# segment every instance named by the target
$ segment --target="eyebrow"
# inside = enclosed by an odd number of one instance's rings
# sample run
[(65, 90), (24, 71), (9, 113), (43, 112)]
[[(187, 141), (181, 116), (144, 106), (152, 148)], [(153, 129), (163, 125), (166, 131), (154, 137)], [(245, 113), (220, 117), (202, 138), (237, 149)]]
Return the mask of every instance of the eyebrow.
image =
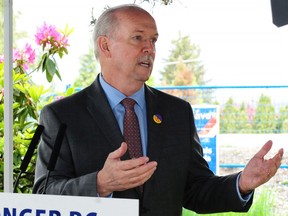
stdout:
[[(144, 33), (144, 30), (135, 30), (134, 33)], [(157, 31), (154, 35), (154, 36), (159, 37), (159, 33)]]

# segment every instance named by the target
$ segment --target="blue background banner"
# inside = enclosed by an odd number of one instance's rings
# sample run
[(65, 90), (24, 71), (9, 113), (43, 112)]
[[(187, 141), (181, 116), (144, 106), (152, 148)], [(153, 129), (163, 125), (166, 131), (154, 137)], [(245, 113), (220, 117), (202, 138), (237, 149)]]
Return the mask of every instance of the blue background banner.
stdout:
[(219, 133), (219, 111), (218, 106), (192, 106), (193, 110), (197, 132), (198, 133), (203, 150), (203, 155), (208, 164), (210, 169), (216, 174), (218, 173), (219, 164), (218, 163), (217, 137)]

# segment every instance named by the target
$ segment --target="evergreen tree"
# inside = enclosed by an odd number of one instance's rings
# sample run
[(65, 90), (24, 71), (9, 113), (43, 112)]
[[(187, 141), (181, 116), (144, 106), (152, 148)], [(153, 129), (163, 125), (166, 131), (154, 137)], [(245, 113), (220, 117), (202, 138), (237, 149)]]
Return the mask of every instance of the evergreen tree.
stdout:
[[(203, 85), (207, 83), (204, 80), (204, 76), (205, 72), (204, 67), (199, 59), (200, 55), (200, 49), (196, 44), (191, 44), (190, 37), (185, 35), (183, 38), (180, 32), (178, 39), (172, 41), (174, 48), (170, 52), (170, 57), (165, 61), (169, 62), (162, 72), (160, 72), (162, 76), (161, 79), (162, 85), (185, 86), (190, 86)], [(166, 92), (180, 97), (184, 99), (192, 104), (207, 103), (211, 103), (211, 97), (212, 91), (206, 91), (191, 89), (181, 90), (166, 91)]]
[(238, 133), (247, 133), (251, 132), (252, 126), (249, 122), (249, 120), (246, 109), (245, 104), (243, 101), (242, 103), (238, 113), (237, 114), (237, 122), (235, 122)]
[(285, 106), (280, 108), (279, 113), (277, 128), (277, 131), (280, 133), (288, 133), (288, 105)]
[(259, 99), (253, 123), (253, 129), (258, 133), (274, 133), (276, 129), (277, 125), (276, 115), (274, 106), (272, 105), (270, 97), (262, 94)]
[(240, 108), (236, 106), (232, 98), (229, 98), (227, 102), (225, 103), (223, 111), (220, 114), (220, 132), (223, 133), (250, 133), (252, 128), (252, 126), (249, 122), (249, 120), (244, 101), (242, 103), (240, 107)]
[(183, 37), (180, 32), (178, 39), (172, 41), (174, 48), (170, 51), (170, 55), (167, 60), (168, 64), (161, 73), (162, 76), (161, 81), (166, 85), (201, 85), (205, 84), (204, 80), (204, 76), (205, 72), (204, 67), (199, 59), (200, 55), (200, 48), (196, 45), (191, 43), (189, 35)]
[(97, 62), (95, 58), (94, 52), (92, 47), (90, 47), (88, 53), (81, 56), (80, 58), (80, 62), (81, 66), (79, 71), (79, 75), (75, 80), (73, 84), (74, 87), (82, 88), (86, 87), (92, 83), (95, 79), (98, 73), (99, 73), (97, 70)]
[(238, 111), (237, 107), (234, 104), (234, 102), (232, 98), (230, 97), (226, 103), (225, 102), (224, 108), (220, 113), (220, 133), (237, 133), (237, 128), (235, 123), (237, 120), (237, 116), (236, 114)]

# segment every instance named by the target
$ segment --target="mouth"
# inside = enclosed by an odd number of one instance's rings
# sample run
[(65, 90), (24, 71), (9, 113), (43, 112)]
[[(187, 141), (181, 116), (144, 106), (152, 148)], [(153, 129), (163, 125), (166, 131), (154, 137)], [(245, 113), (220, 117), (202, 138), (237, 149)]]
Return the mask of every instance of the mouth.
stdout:
[(153, 65), (152, 64), (150, 61), (142, 61), (144, 62), (141, 62), (138, 64), (144, 67), (149, 68)]
[(153, 66), (153, 58), (150, 56), (144, 56), (146, 57), (142, 57), (139, 61), (139, 65), (143, 67), (150, 68)]

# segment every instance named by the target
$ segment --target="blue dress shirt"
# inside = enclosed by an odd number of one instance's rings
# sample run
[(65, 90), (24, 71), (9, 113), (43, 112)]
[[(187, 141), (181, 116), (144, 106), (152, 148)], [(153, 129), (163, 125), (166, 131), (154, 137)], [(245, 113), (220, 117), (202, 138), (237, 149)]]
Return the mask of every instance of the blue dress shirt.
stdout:
[[(113, 87), (104, 80), (102, 76), (100, 76), (100, 83), (105, 93), (109, 103), (115, 116), (119, 126), (122, 133), (123, 135), (123, 122), (125, 111), (125, 109), (121, 102), (126, 96), (115, 88)], [(147, 128), (146, 107), (145, 94), (144, 85), (141, 89), (131, 96), (128, 98), (132, 98), (136, 101), (134, 109), (136, 114), (138, 118), (140, 130), (142, 147), (142, 151), (144, 156), (147, 156)]]

